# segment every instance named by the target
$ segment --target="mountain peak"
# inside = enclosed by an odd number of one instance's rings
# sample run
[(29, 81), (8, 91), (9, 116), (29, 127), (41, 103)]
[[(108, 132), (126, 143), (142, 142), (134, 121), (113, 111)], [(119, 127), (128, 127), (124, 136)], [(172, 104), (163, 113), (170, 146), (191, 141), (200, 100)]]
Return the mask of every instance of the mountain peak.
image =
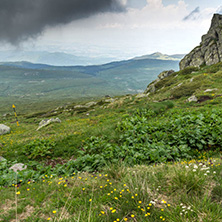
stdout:
[(215, 64), (222, 61), (222, 15), (220, 14), (214, 14), (212, 19), (210, 28), (207, 34), (202, 36), (202, 40), (200, 44), (200, 45), (195, 48), (187, 55), (181, 60), (180, 65), (180, 69), (184, 69), (184, 68), (193, 66), (194, 67), (199, 67), (202, 65), (210, 65)]
[(211, 22), (211, 26), (209, 31), (217, 29), (220, 25), (221, 28), (222, 24), (222, 15), (220, 14), (214, 14)]
[(165, 55), (160, 52), (155, 52), (150, 55), (152, 56), (162, 56)]
[(140, 57), (135, 57), (133, 60), (151, 59), (166, 60), (178, 61), (185, 55), (181, 54), (171, 55), (163, 54), (160, 52), (155, 52), (153, 53), (148, 55), (138, 56)]

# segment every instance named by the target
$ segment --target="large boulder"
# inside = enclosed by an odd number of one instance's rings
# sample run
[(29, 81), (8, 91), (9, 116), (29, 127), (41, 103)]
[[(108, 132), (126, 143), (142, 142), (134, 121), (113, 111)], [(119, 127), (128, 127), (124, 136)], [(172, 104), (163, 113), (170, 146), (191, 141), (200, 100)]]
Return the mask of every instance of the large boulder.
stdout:
[(187, 67), (199, 67), (202, 65), (210, 65), (215, 64), (222, 61), (222, 15), (218, 14), (214, 14), (213, 18), (212, 19), (211, 26), (207, 34), (202, 36), (202, 40), (200, 44), (200, 45), (195, 48), (187, 55), (181, 60), (180, 64), (180, 68), (181, 70)]
[(7, 126), (3, 124), (0, 124), (0, 135), (1, 135), (5, 134), (10, 133), (11, 130), (10, 127)]

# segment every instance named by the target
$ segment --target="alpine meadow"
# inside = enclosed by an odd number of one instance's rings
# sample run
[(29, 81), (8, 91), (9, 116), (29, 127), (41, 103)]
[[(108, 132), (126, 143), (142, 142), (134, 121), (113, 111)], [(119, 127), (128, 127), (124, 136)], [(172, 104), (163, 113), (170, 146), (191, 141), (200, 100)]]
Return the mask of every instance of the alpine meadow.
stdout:
[[(222, 21), (222, 6), (211, 12), (210, 3), (202, 3), (202, 8), (198, 7), (186, 15), (189, 4), (185, 1), (166, 3), (162, 0), (134, 1), (107, 0), (103, 1), (95, 0), (93, 4), (86, 0), (48, 1), (30, 2), (23, 0), (19, 3), (11, 0), (11, 7), (3, 1), (0, 11), (0, 28), (6, 32), (0, 35), (0, 90), (0, 222), (42, 222), (46, 221), (63, 222), (156, 222), (160, 221), (175, 222), (222, 222)], [(104, 49), (109, 39), (102, 38), (105, 31), (110, 35), (109, 44), (116, 38), (112, 50), (107, 46), (110, 56), (116, 53), (132, 38), (137, 49), (142, 37), (131, 33), (132, 29), (139, 31), (140, 23), (144, 30), (148, 25), (140, 19), (140, 14), (153, 22), (148, 28), (152, 30), (154, 24), (159, 24), (162, 32), (173, 29), (169, 24), (179, 29), (188, 30), (187, 22), (195, 29), (197, 23), (206, 15), (212, 15), (210, 28), (206, 34), (202, 36), (200, 44), (187, 54), (172, 53), (164, 54), (158, 52), (141, 56), (136, 55), (130, 59), (110, 61), (104, 52), (103, 60), (89, 55), (98, 53), (93, 32), (98, 32), (98, 41)], [(58, 38), (65, 39), (65, 33), (71, 34), (72, 24), (79, 31), (72, 35), (72, 42), (79, 40), (79, 57), (67, 53), (70, 48), (63, 43), (65, 49), (62, 53), (46, 52), (41, 48), (47, 44), (48, 50), (53, 47)], [(6, 47), (22, 47), (33, 38), (40, 45), (36, 51), (13, 51)], [(169, 11), (173, 16), (187, 15), (182, 20), (183, 27), (168, 21)], [(121, 46), (118, 31), (126, 31), (129, 24), (129, 31)], [(159, 10), (163, 10), (162, 16), (164, 21), (155, 14)], [(163, 39), (163, 43), (153, 44), (153, 48), (165, 44)], [(176, 34), (171, 36), (177, 47)], [(90, 42), (90, 46), (84, 48), (80, 43), (85, 44)], [(128, 19), (137, 14), (135, 21)], [(155, 39), (155, 31), (149, 35)], [(63, 46), (56, 45), (58, 52)], [(90, 35), (83, 35), (87, 29)], [(106, 63), (94, 62), (106, 60)], [(8, 18), (14, 15), (14, 19)], [(82, 32), (82, 38), (78, 39)]]

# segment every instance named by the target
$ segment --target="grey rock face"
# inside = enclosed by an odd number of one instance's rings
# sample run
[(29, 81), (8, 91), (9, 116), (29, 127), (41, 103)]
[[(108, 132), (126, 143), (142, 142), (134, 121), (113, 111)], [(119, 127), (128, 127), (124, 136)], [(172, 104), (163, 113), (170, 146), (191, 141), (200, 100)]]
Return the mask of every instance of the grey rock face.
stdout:
[(36, 129), (38, 130), (45, 126), (46, 126), (52, 123), (61, 123), (61, 120), (58, 118), (50, 118), (52, 119), (47, 119), (43, 120), (39, 123), (39, 127)]
[(10, 129), (11, 131), (10, 127), (7, 126), (3, 124), (0, 124), (0, 135), (4, 135), (5, 134), (10, 133)]
[(200, 44), (200, 45), (195, 48), (187, 55), (181, 60), (180, 64), (180, 68), (181, 70), (187, 67), (191, 67), (191, 66), (195, 67), (199, 67), (204, 64), (209, 65), (215, 64), (222, 61), (222, 15), (218, 14), (214, 14), (213, 18), (212, 19), (211, 26), (207, 34), (202, 36), (202, 40)]

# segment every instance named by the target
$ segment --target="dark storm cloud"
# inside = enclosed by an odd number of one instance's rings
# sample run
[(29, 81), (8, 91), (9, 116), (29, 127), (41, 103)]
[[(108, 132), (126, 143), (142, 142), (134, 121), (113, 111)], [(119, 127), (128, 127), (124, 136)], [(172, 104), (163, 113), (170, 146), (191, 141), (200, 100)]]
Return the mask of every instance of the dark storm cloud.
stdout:
[(190, 11), (190, 14), (183, 18), (184, 21), (191, 20), (195, 20), (196, 19), (196, 15), (200, 13), (200, 7), (196, 7), (191, 13)]
[(0, 41), (6, 41), (11, 43), (16, 44), (30, 37), (34, 37), (42, 32), (45, 27), (68, 23), (74, 20), (85, 18), (98, 13), (105, 12), (120, 12), (125, 10), (118, 0), (0, 0)]

